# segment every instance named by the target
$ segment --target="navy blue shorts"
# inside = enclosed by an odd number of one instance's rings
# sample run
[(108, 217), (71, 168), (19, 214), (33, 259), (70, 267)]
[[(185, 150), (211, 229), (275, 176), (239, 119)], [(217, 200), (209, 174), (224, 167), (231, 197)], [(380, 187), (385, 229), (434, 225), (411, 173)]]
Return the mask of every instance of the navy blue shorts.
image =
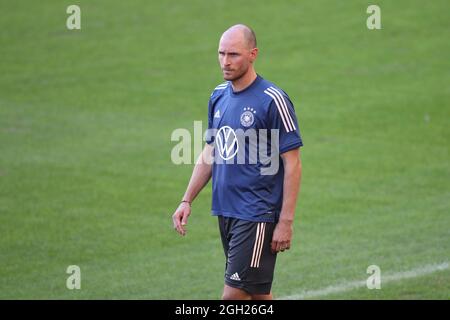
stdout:
[(277, 255), (271, 252), (271, 242), (274, 229), (276, 224), (267, 222), (254, 222), (233, 218), (218, 216), (219, 227), (226, 260), (225, 271), (225, 282), (228, 286), (241, 289), (251, 294), (269, 294), (271, 291), (275, 265)]

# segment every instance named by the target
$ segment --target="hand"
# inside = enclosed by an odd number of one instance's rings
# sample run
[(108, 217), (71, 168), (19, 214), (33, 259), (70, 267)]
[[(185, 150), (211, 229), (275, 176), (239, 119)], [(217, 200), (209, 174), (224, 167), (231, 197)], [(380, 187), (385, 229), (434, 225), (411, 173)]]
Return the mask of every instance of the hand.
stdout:
[(292, 234), (293, 232), (292, 221), (279, 220), (275, 228), (272, 239), (271, 246), (272, 253), (277, 253), (281, 251), (282, 252), (285, 250), (289, 250), (291, 245)]
[(191, 213), (191, 209), (190, 204), (186, 202), (182, 202), (178, 207), (172, 217), (174, 229), (182, 236), (186, 235), (187, 230), (186, 232), (185, 225), (187, 224), (187, 220), (189, 216)]

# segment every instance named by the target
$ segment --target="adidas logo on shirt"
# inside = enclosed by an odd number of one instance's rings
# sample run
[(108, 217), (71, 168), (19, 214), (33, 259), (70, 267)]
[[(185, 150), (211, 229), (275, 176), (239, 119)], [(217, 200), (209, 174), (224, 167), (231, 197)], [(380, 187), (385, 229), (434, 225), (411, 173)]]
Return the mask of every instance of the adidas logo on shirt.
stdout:
[(220, 110), (219, 110), (215, 113), (214, 118), (220, 118)]
[(233, 274), (230, 278), (232, 280), (241, 281), (241, 280), (237, 272)]

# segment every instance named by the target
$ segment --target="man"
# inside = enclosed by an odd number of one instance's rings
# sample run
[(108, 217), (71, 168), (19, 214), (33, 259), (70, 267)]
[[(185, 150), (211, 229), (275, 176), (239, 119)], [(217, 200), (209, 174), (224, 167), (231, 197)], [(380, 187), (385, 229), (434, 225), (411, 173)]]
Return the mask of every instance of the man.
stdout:
[[(212, 203), (212, 214), (218, 217), (221, 236), (226, 258), (225, 283), (222, 298), (226, 300), (261, 299), (273, 299), (271, 289), (277, 253), (287, 250), (291, 247), (293, 224), (297, 196), (300, 187), (301, 167), (299, 147), (303, 145), (292, 103), (286, 93), (255, 73), (254, 64), (258, 54), (255, 33), (246, 25), (235, 25), (224, 32), (220, 40), (218, 53), (220, 65), (226, 82), (216, 87), (211, 95), (209, 103), (207, 142), (195, 166), (189, 184), (180, 204), (172, 217), (174, 227), (179, 234), (185, 236), (187, 220), (191, 212), (191, 203), (212, 177), (213, 198)], [(267, 162), (260, 157), (257, 161), (248, 154), (244, 155), (244, 163), (238, 163), (238, 149), (242, 152), (251, 152), (253, 146), (249, 139), (251, 130), (256, 133), (269, 132), (271, 149), (276, 146), (280, 149), (270, 153), (272, 159), (281, 160), (278, 170), (264, 175), (262, 169), (267, 167)], [(246, 136), (238, 138), (238, 132)], [(265, 140), (260, 138), (257, 143)]]

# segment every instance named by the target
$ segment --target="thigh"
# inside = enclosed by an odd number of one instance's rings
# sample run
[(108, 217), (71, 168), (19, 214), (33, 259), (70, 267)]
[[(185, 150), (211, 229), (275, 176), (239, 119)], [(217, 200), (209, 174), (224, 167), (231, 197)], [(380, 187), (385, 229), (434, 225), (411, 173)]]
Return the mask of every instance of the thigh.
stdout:
[(222, 300), (248, 300), (252, 299), (252, 296), (244, 290), (228, 286), (225, 283), (222, 298)]

